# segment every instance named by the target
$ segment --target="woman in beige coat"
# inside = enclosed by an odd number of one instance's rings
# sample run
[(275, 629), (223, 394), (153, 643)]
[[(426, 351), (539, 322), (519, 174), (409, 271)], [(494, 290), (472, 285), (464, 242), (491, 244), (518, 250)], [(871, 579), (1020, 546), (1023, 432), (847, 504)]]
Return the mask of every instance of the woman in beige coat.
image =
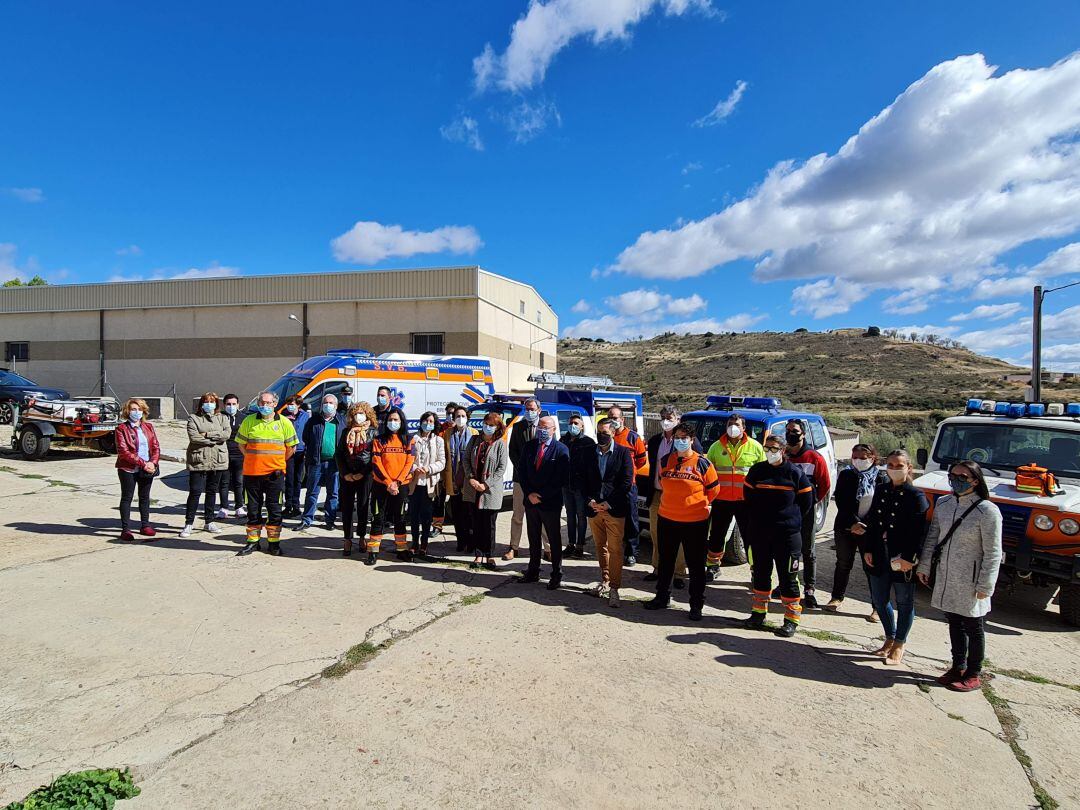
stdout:
[(185, 525), (179, 536), (185, 539), (192, 534), (200, 498), (205, 492), (205, 500), (203, 512), (206, 532), (216, 533), (222, 530), (214, 521), (216, 496), (220, 486), (220, 476), (229, 464), (227, 442), (231, 434), (230, 422), (227, 416), (218, 412), (220, 403), (217, 394), (209, 391), (201, 397), (198, 408), (188, 419), (187, 428), (189, 443), (186, 454), (186, 463), (189, 479), (189, 490), (186, 507)]

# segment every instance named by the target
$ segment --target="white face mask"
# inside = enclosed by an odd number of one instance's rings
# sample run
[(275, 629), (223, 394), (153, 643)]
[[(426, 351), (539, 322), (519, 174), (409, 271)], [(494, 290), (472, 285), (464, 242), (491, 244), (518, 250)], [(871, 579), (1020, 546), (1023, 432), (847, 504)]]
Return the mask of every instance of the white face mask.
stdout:
[(736, 439), (742, 436), (743, 431), (740, 425), (734, 424), (727, 427), (727, 434), (729, 438)]
[(368, 422), (368, 418), (365, 413), (361, 412), (355, 413), (354, 419), (357, 425), (363, 425)]
[(677, 424), (678, 424), (676, 420), (670, 419), (666, 419), (661, 421), (661, 426), (664, 431), (669, 432), (673, 430)]
[(905, 469), (887, 469), (887, 473), (894, 484), (895, 483), (900, 483), (906, 480), (909, 472)]
[(873, 465), (873, 461), (870, 459), (852, 459), (852, 467), (859, 472), (864, 472), (870, 469)]
[(458, 428), (464, 428), (467, 424), (467, 417), (456, 417), (454, 420), (454, 425)]
[(776, 465), (781, 461), (784, 455), (782, 451), (770, 450), (766, 450), (766, 458), (770, 464)]

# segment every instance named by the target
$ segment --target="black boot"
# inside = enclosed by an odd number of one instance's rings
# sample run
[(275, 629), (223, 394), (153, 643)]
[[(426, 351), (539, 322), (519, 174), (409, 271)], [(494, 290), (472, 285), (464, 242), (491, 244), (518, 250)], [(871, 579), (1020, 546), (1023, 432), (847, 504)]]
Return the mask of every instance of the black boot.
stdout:
[(766, 629), (766, 613), (753, 612), (750, 617), (744, 620), (744, 625), (747, 629), (756, 630), (761, 630)]
[(662, 595), (659, 594), (651, 600), (644, 603), (644, 608), (647, 610), (658, 610), (667, 608), (670, 604), (670, 596), (666, 594)]
[(271, 556), (283, 556), (283, 551), (281, 547), (280, 541), (267, 542), (267, 553)]
[(561, 574), (553, 574), (549, 577), (549, 581), (547, 585), (547, 590), (555, 590), (559, 588), (561, 584), (562, 576)]
[(247, 542), (245, 546), (236, 553), (236, 556), (243, 556), (248, 555), (254, 552), (259, 546), (259, 542)]
[(702, 621), (702, 615), (703, 605), (691, 605), (689, 613), (689, 619), (693, 621)]
[(785, 619), (782, 627), (775, 631), (775, 635), (782, 637), (789, 638), (795, 635), (798, 628), (798, 624), (790, 619)]
[(365, 565), (372, 566), (376, 565), (377, 557), (377, 553), (374, 551), (368, 551), (367, 556), (365, 560)]

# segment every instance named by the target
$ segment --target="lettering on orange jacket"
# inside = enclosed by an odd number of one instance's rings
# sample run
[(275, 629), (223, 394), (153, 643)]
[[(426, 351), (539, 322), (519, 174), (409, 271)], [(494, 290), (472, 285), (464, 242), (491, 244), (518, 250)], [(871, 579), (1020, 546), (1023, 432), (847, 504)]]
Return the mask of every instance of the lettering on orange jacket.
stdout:
[(406, 485), (411, 479), (413, 466), (415, 459), (412, 439), (405, 445), (397, 434), (391, 434), (389, 438), (379, 437), (373, 442), (373, 473), (375, 481), (385, 485), (393, 481)]
[(650, 467), (648, 457), (647, 445), (636, 432), (624, 427), (613, 436), (616, 444), (626, 447), (630, 450), (635, 469), (635, 475), (647, 477), (650, 473)]
[(669, 520), (681, 522), (695, 522), (709, 519), (711, 502), (718, 496), (719, 490), (716, 470), (706, 456), (691, 451), (685, 458), (681, 458), (674, 452), (668, 454), (661, 462), (660, 476), (662, 485), (659, 514)]

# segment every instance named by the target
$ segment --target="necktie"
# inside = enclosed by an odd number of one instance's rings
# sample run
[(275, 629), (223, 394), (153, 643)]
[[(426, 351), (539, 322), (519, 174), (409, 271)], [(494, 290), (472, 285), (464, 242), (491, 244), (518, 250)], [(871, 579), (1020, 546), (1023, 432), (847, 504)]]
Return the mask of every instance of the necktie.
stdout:
[(542, 464), (544, 456), (544, 452), (545, 448), (543, 444), (540, 444), (536, 460), (536, 469), (539, 470)]

